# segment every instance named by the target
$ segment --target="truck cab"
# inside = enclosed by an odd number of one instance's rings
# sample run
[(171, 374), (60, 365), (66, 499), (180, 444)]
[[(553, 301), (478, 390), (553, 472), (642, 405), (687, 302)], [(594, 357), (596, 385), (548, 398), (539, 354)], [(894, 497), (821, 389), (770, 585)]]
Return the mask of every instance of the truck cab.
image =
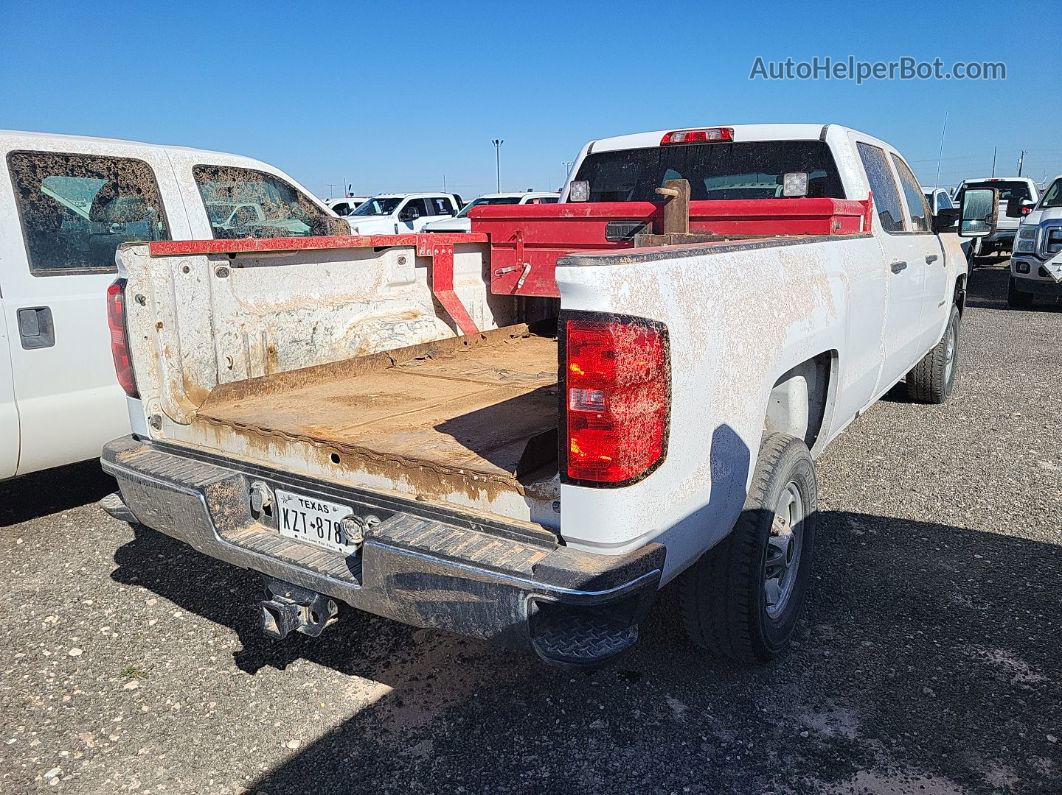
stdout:
[(366, 235), (415, 233), (420, 231), (429, 223), (455, 216), (461, 208), (460, 197), (454, 194), (410, 193), (406, 194), (380, 194), (367, 200), (346, 217), (353, 235)]
[(103, 442), (129, 430), (126, 397), (115, 380), (108, 329), (103, 321), (104, 295), (117, 274), (116, 251), (129, 241), (302, 236), (327, 233), (338, 220), (300, 185), (272, 166), (236, 155), (116, 140), (0, 130), (0, 284), (3, 319), (0, 332), (0, 479), (96, 457)]

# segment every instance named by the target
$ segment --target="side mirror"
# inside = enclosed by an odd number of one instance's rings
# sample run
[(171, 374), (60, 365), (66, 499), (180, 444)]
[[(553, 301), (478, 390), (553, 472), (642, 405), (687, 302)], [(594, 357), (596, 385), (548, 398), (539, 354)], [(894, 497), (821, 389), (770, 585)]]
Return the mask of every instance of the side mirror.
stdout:
[(932, 231), (937, 234), (956, 231), (956, 226), (959, 219), (959, 208), (940, 208), (932, 218)]
[(963, 194), (960, 206), (958, 233), (960, 237), (984, 237), (995, 231), (997, 221), (998, 191), (993, 188), (977, 188), (975, 189), (966, 189)]

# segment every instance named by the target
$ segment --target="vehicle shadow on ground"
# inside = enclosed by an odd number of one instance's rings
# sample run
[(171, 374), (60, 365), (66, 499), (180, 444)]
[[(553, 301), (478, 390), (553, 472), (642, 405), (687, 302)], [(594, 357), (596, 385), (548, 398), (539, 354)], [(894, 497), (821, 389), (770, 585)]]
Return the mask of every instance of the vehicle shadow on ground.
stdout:
[(527, 655), (440, 633), (416, 630), (353, 611), (318, 639), (299, 637), (277, 644), (257, 635), (252, 609), (260, 591), (257, 577), (201, 556), (184, 545), (142, 528), (118, 553), (115, 580), (138, 583), (183, 607), (236, 630), (244, 644), (236, 663), (251, 673), (264, 665), (283, 668), (298, 657), (383, 684), (379, 698), (248, 787), (249, 791), (294, 792), (342, 792), (390, 783), (404, 791), (544, 791), (810, 791), (837, 784), (881, 791), (958, 786), (979, 790), (1061, 790), (1059, 746), (1047, 737), (1062, 721), (1057, 655), (1062, 598), (1055, 586), (1062, 566), (1062, 547), (950, 526), (844, 512), (821, 514), (819, 554), (809, 608), (791, 654), (765, 667), (749, 669), (705, 657), (685, 642), (674, 616), (673, 593), (665, 590), (647, 622), (640, 647), (614, 666), (590, 673), (547, 669)]
[(84, 462), (29, 474), (0, 483), (0, 527), (5, 527), (63, 511), (96, 501), (117, 490), (116, 480), (102, 471), (99, 460), (93, 459)]

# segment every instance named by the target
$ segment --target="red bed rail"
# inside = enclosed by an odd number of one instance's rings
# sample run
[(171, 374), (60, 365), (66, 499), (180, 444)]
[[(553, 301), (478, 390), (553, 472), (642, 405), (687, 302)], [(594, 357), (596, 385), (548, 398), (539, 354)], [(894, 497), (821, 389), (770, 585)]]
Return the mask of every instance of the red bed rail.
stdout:
[[(473, 231), (489, 235), (491, 290), (494, 294), (558, 297), (554, 271), (559, 258), (572, 252), (630, 248), (637, 232), (659, 233), (663, 232), (663, 204), (633, 203), (577, 203), (546, 205), (499, 205), (474, 208), (470, 213)], [(690, 202), (690, 233), (710, 233), (725, 237), (829, 236), (858, 234), (869, 230), (871, 200), (844, 200), (824, 198), (798, 199), (702, 200)]]

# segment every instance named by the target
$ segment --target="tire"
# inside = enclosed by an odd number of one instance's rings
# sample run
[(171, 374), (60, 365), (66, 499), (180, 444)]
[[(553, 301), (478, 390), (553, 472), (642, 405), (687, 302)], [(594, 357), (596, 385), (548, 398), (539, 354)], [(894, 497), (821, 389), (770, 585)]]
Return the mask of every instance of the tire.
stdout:
[(1016, 289), (1015, 278), (1011, 276), (1008, 282), (1007, 303), (1010, 308), (1026, 309), (1032, 307), (1034, 302), (1034, 295)]
[(958, 379), (958, 368), (960, 315), (957, 307), (953, 305), (949, 319), (941, 339), (935, 347), (907, 374), (906, 383), (908, 397), (913, 401), (930, 404), (942, 404), (951, 397)]
[[(740, 517), (728, 536), (707, 552), (678, 579), (679, 608), (686, 634), (696, 646), (743, 663), (764, 663), (786, 652), (805, 601), (814, 554), (817, 519), (817, 485), (814, 463), (807, 447), (801, 439), (772, 432), (764, 437), (749, 491)], [(776, 517), (776, 510), (790, 515), (790, 523)], [(768, 574), (779, 574), (773, 585), (768, 584)], [(774, 595), (774, 604), (769, 604), (768, 591)], [(789, 566), (778, 569), (783, 557)]]
[(916, 402), (923, 403), (942, 403), (952, 396), (959, 379), (959, 308), (953, 305), (952, 310), (940, 340), (907, 375), (907, 397)]

